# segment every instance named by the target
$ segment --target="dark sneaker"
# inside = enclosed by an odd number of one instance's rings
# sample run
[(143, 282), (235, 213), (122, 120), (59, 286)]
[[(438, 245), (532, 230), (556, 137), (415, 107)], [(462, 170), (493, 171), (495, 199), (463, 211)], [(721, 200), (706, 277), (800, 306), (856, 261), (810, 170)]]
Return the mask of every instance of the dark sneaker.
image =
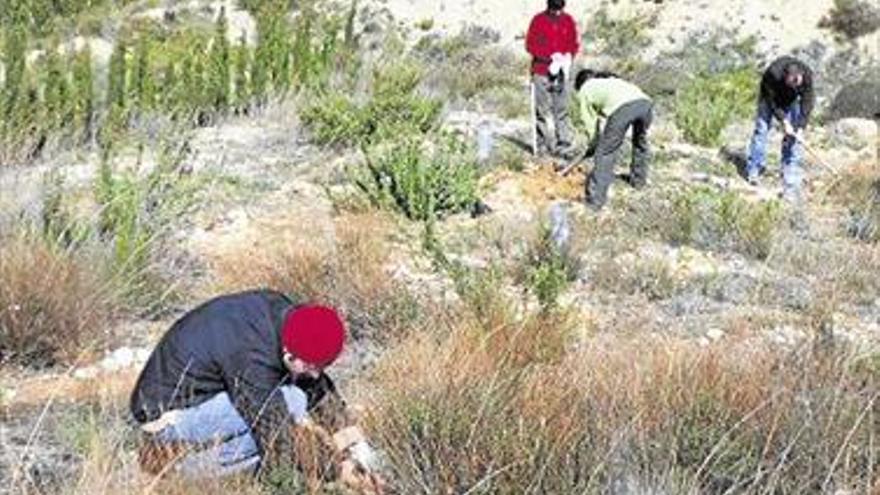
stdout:
[(647, 185), (647, 180), (643, 178), (639, 179), (629, 176), (627, 179), (627, 183), (633, 188), (637, 190), (644, 189)]
[(595, 213), (599, 213), (602, 210), (603, 206), (602, 204), (598, 204), (593, 202), (589, 200), (585, 200), (584, 203), (588, 210)]
[(488, 214), (494, 210), (490, 207), (481, 200), (477, 200), (471, 207), (471, 217), (474, 218)]

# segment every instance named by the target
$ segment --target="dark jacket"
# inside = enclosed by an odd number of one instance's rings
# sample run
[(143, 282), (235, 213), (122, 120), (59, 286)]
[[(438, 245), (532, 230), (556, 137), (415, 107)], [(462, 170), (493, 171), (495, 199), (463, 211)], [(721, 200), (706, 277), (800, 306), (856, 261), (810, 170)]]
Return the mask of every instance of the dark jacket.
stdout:
[[(795, 101), (799, 100), (801, 108), (801, 121), (791, 123), (796, 128), (805, 128), (815, 103), (812, 71), (803, 63), (793, 57), (783, 56), (774, 61), (766, 70), (763, 75), (760, 88), (760, 98), (763, 103), (768, 105), (775, 116), (781, 123), (785, 118), (785, 112)], [(786, 69), (791, 65), (795, 65), (801, 68), (804, 75), (802, 85), (796, 89), (791, 88), (785, 83)]]
[[(286, 313), (296, 304), (281, 293), (268, 290), (258, 290), (218, 297), (199, 306), (176, 321), (154, 350), (140, 375), (131, 397), (130, 408), (135, 419), (142, 424), (160, 418), (164, 411), (195, 406), (224, 391), (228, 393), (234, 406), (250, 426), (261, 453), (283, 452), (292, 459), (291, 439), (288, 433), (292, 423), (279, 386), (291, 384), (291, 377), (282, 360), (280, 332)], [(297, 380), (296, 384), (306, 392), (311, 410), (328, 392), (337, 397), (332, 382), (325, 374), (317, 379)]]

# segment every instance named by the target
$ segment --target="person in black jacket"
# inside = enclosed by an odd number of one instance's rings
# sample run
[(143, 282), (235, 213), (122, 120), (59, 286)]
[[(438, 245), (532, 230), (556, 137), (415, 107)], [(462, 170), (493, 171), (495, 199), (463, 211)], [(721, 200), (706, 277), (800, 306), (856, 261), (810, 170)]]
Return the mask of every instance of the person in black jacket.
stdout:
[(154, 350), (141, 373), (131, 396), (130, 411), (152, 445), (188, 447), (174, 464), (176, 471), (195, 477), (224, 475), (246, 471), (253, 472), (279, 462), (294, 461), (292, 427), (314, 415), (330, 417), (344, 413), (344, 403), (337, 393), (334, 384), (324, 371), (341, 353), (345, 337), (344, 323), (333, 309), (325, 306), (296, 303), (281, 293), (270, 290), (257, 290), (218, 297), (199, 306), (176, 321)]
[(765, 71), (761, 80), (758, 107), (755, 128), (751, 141), (746, 166), (747, 180), (753, 185), (757, 185), (759, 176), (764, 172), (769, 129), (774, 118), (781, 124), (784, 134), (782, 152), (783, 195), (786, 199), (793, 200), (799, 197), (803, 173), (800, 164), (803, 152), (801, 143), (802, 133), (808, 122), (815, 103), (812, 70), (802, 62), (790, 56), (783, 56), (774, 61)]

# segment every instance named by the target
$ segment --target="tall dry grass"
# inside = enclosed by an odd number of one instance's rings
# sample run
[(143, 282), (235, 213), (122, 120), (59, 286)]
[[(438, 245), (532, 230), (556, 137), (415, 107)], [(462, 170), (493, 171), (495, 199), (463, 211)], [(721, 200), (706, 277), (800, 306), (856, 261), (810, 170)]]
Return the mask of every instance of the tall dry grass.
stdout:
[(232, 250), (220, 256), (215, 264), (216, 288), (219, 292), (239, 290), (256, 287), (267, 287), (282, 291), (302, 300), (318, 301), (335, 306), (344, 314), (354, 338), (368, 337), (374, 340), (392, 338), (418, 315), (419, 308), (415, 296), (389, 276), (389, 267), (392, 253), (386, 241), (393, 227), (389, 218), (381, 214), (369, 213), (344, 216), (334, 221), (328, 234), (318, 223), (303, 222), (299, 227), (301, 234), (295, 238), (269, 242), (255, 249)]
[(3, 238), (0, 242), (0, 363), (7, 361), (46, 365), (61, 361), (70, 361), (86, 348), (100, 342), (103, 334), (100, 330), (113, 313), (114, 305), (101, 272), (87, 253), (78, 252), (48, 243), (37, 234), (22, 231)]
[[(880, 386), (877, 362), (842, 352), (784, 352), (744, 342), (735, 345), (706, 347), (653, 337), (634, 339), (598, 336), (573, 347), (560, 344), (559, 321), (546, 320), (533, 323), (527, 331), (509, 334), (507, 339), (487, 338), (484, 328), (453, 322), (446, 337), (419, 333), (391, 352), (370, 381), (376, 391), (370, 407), (369, 429), (387, 455), (389, 476), (397, 493), (827, 493), (844, 488), (866, 493), (880, 472), (880, 447), (877, 443)], [(511, 361), (518, 349), (544, 349), (555, 346), (573, 349), (550, 360), (538, 353)], [(496, 330), (509, 333), (517, 327)]]

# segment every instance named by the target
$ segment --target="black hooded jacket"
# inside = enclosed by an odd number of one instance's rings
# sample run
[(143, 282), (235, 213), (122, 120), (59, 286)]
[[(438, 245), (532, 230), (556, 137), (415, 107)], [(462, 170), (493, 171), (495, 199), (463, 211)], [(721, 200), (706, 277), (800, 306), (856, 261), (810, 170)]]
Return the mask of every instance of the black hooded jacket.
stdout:
[[(815, 97), (813, 83), (813, 74), (810, 68), (796, 58), (789, 56), (782, 56), (773, 62), (766, 70), (763, 75), (760, 87), (760, 100), (769, 106), (775, 117), (781, 122), (785, 119), (785, 112), (796, 100), (800, 99), (801, 111), (801, 118), (799, 122), (791, 122), (795, 128), (802, 128), (806, 126), (815, 103)], [(786, 70), (790, 66), (798, 66), (803, 73), (803, 82), (801, 86), (795, 89), (789, 87), (785, 82)]]
[[(274, 452), (292, 453), (289, 434), (278, 434), (289, 430), (292, 423), (279, 386), (291, 384), (291, 377), (283, 362), (280, 333), (287, 311), (297, 305), (281, 293), (269, 290), (256, 290), (214, 298), (194, 309), (175, 322), (154, 350), (141, 373), (131, 397), (130, 410), (137, 422), (144, 423), (157, 419), (166, 411), (195, 406), (224, 391), (228, 393), (234, 406), (250, 426), (261, 453)], [(296, 384), (307, 393), (310, 410), (328, 393), (338, 398), (333, 382), (323, 373), (318, 379), (298, 379)]]

